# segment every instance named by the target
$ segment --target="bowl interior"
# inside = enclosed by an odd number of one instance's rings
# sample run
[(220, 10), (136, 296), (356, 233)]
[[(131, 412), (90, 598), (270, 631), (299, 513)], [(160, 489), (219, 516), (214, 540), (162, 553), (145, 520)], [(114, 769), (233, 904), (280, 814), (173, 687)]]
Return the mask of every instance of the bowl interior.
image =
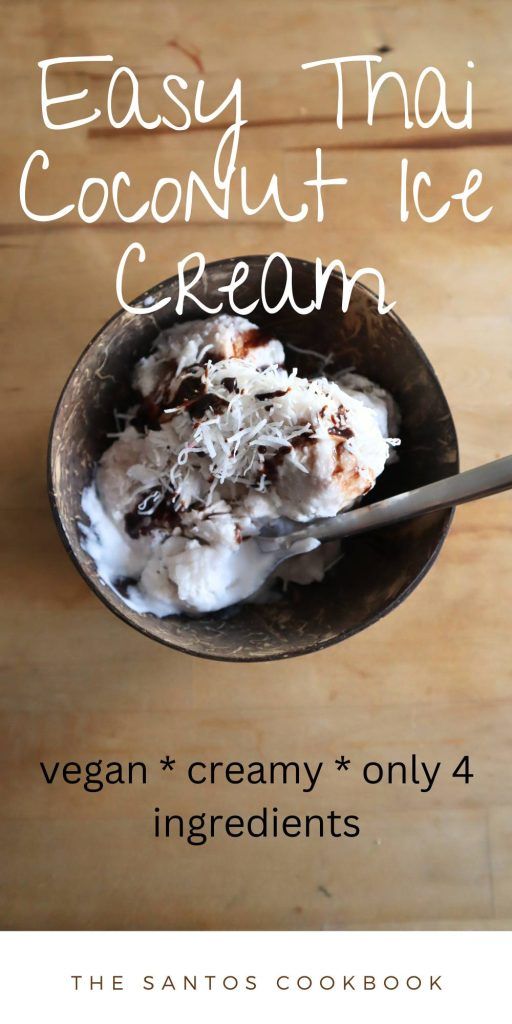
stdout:
[[(160, 330), (176, 322), (177, 278), (172, 278), (150, 289), (155, 302), (168, 295), (172, 301), (156, 314), (136, 315), (121, 311), (101, 330), (82, 355), (64, 389), (54, 417), (49, 446), (49, 488), (53, 510), (66, 546), (83, 575), (101, 598), (126, 621), (152, 638), (195, 655), (230, 660), (260, 660), (293, 656), (339, 641), (368, 626), (396, 605), (422, 577), (437, 554), (449, 525), (451, 513), (446, 511), (344, 542), (345, 555), (319, 585), (290, 585), (286, 595), (272, 604), (246, 604), (198, 618), (172, 617), (160, 619), (132, 611), (99, 577), (93, 560), (82, 550), (78, 523), (85, 518), (80, 505), (82, 488), (90, 482), (95, 463), (108, 443), (105, 436), (113, 428), (113, 409), (121, 411), (134, 402), (130, 381), (134, 363), (149, 351)], [(385, 471), (371, 495), (371, 501), (443, 478), (459, 470), (455, 428), (443, 392), (429, 362), (405, 326), (393, 312), (380, 316), (375, 295), (359, 284), (355, 285), (347, 314), (341, 314), (342, 278), (332, 275), (320, 309), (304, 317), (287, 304), (277, 313), (267, 314), (260, 303), (249, 317), (287, 344), (334, 356), (333, 370), (351, 366), (392, 392), (402, 414), (400, 459)], [(195, 293), (205, 304), (231, 311), (221, 287), (229, 282), (236, 259), (209, 264)], [(260, 296), (265, 256), (243, 257), (250, 267), (249, 278), (236, 292), (238, 306), (247, 306)], [(305, 307), (314, 296), (314, 264), (292, 259), (295, 302)], [(275, 260), (266, 281), (267, 304), (276, 305), (283, 292), (284, 270)], [(318, 371), (318, 359), (293, 351), (293, 361), (306, 376)], [(182, 321), (205, 316), (191, 299), (186, 299)]]

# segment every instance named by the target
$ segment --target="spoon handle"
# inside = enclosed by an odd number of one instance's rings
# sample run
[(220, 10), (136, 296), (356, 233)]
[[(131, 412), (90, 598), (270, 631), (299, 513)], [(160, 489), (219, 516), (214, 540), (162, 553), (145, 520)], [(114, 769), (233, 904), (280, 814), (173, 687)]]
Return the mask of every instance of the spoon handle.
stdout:
[(322, 520), (289, 534), (285, 539), (293, 543), (304, 538), (313, 537), (323, 540), (352, 535), (393, 524), (426, 513), (450, 507), (503, 491), (512, 487), (512, 454), (478, 467), (369, 505)]

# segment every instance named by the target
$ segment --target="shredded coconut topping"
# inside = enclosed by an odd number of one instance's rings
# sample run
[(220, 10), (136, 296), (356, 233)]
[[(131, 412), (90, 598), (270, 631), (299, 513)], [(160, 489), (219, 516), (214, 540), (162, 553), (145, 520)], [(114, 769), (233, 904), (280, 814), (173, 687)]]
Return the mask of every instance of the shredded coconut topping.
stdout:
[[(185, 376), (196, 378), (201, 399), (196, 396), (177, 405), (173, 403), (164, 409), (161, 437), (155, 436), (152, 443), (169, 448), (169, 456), (161, 476), (162, 486), (173, 489), (180, 504), (186, 506), (187, 484), (192, 471), (207, 485), (208, 505), (223, 495), (218, 492), (224, 483), (257, 488), (261, 493), (271, 486), (264, 468), (270, 457), (284, 451), (293, 452), (293, 444), (300, 436), (309, 441), (332, 438), (336, 425), (348, 428), (345, 446), (349, 452), (353, 449), (350, 427), (354, 409), (354, 399), (340, 390), (339, 386), (325, 378), (309, 380), (298, 376), (295, 368), (290, 374), (276, 364), (262, 369), (255, 368), (242, 359), (231, 358), (188, 369), (174, 380), (172, 393), (178, 392)], [(307, 475), (309, 466), (297, 460), (297, 468)], [(194, 408), (201, 404), (203, 408), (196, 421)]]

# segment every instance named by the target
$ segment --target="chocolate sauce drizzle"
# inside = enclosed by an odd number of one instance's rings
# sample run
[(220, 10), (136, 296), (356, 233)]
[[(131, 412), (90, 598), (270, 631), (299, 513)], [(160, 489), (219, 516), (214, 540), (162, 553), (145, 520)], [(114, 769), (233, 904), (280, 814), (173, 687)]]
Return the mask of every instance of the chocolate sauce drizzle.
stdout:
[(330, 417), (331, 418), (332, 426), (328, 428), (328, 432), (330, 435), (341, 439), (348, 440), (354, 436), (354, 432), (346, 423), (347, 412), (343, 405), (340, 405), (337, 414)]
[(284, 390), (276, 390), (271, 392), (261, 393), (256, 394), (255, 398), (261, 401), (266, 401), (271, 400), (278, 397), (283, 397), (288, 393), (290, 389), (288, 388)]
[[(294, 448), (302, 447), (306, 445), (313, 445), (318, 442), (318, 438), (314, 435), (312, 426), (308, 424), (303, 433), (294, 437), (285, 445), (281, 447), (271, 456), (264, 460), (260, 472), (260, 478), (264, 475), (272, 484), (277, 480), (279, 468), (281, 465), (285, 456)], [(267, 450), (265, 446), (259, 446), (258, 451), (264, 455)]]
[(186, 404), (185, 408), (193, 420), (201, 420), (207, 412), (211, 411), (215, 414), (221, 414), (228, 405), (227, 401), (218, 395), (211, 393), (205, 393), (192, 402)]
[(272, 338), (272, 334), (259, 328), (253, 328), (243, 334), (243, 348), (248, 349), (262, 346), (268, 343)]
[(175, 508), (176, 494), (172, 490), (164, 493), (157, 488), (146, 492), (140, 496), (134, 509), (125, 515), (125, 529), (129, 536), (134, 539), (147, 535), (156, 529), (164, 529), (170, 531), (179, 525), (181, 520), (180, 512)]
[[(144, 433), (148, 430), (160, 430), (163, 423), (169, 422), (177, 411), (166, 413), (165, 409), (172, 406), (173, 410), (187, 410), (192, 419), (199, 420), (208, 412), (221, 413), (229, 404), (219, 396), (208, 394), (204, 381), (200, 376), (189, 371), (201, 369), (205, 374), (204, 361), (218, 362), (220, 358), (206, 353), (203, 362), (187, 367), (187, 372), (180, 382), (177, 390), (171, 401), (170, 394), (172, 384), (176, 376), (177, 364), (175, 360), (170, 360), (160, 381), (152, 393), (142, 399), (136, 414), (131, 422), (140, 433)], [(271, 334), (258, 328), (247, 330), (241, 337), (241, 347), (244, 351), (264, 345), (272, 338)], [(238, 392), (235, 378), (227, 377), (221, 382), (228, 392)], [(286, 392), (276, 392), (258, 396), (263, 400), (276, 397)]]
[(354, 435), (353, 431), (348, 427), (334, 426), (328, 429), (328, 433), (333, 436), (345, 439), (351, 439)]
[(172, 407), (184, 405), (195, 400), (203, 394), (205, 390), (204, 384), (199, 376), (188, 374), (182, 378), (182, 379), (172, 399)]
[[(142, 433), (147, 429), (159, 430), (164, 423), (168, 422), (180, 411), (186, 411), (193, 420), (200, 420), (210, 411), (216, 414), (221, 414), (228, 405), (227, 401), (220, 396), (207, 392), (205, 383), (200, 377), (193, 374), (187, 374), (181, 381), (172, 399), (169, 396), (170, 379), (166, 384), (162, 384), (141, 402), (138, 412), (131, 423)], [(165, 408), (170, 405), (171, 409), (166, 413)]]

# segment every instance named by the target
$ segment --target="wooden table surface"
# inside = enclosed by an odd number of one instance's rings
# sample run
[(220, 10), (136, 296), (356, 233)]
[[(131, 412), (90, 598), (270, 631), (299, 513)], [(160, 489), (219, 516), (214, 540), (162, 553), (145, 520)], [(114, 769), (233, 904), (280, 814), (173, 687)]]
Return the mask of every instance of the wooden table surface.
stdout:
[[(114, 274), (122, 251), (135, 239), (146, 245), (147, 263), (130, 267), (126, 292), (130, 296), (175, 272), (176, 260), (199, 248), (210, 259), (279, 249), (292, 256), (342, 258), (350, 269), (372, 264), (382, 270), (390, 295), (437, 369), (455, 417), (464, 469), (510, 452), (512, 167), (510, 122), (512, 9), (509, 3), (250, 0), (64, 3), (4, 1), (4, 155), (1, 171), (5, 202), (1, 226), (3, 313), (1, 416), (3, 470), (0, 478), (3, 540), (2, 707), (2, 925), (11, 928), (467, 928), (512, 927), (512, 756), (510, 495), (461, 508), (438, 562), (414, 594), (385, 620), (340, 646), (295, 661), (250, 667), (209, 663), (173, 653), (138, 635), (106, 610), (84, 584), (63, 550), (50, 516), (45, 489), (45, 450), (50, 418), (65, 378), (85, 344), (115, 309)], [(119, 224), (111, 210), (97, 226), (73, 219), (44, 225), (27, 220), (20, 211), (16, 188), (24, 161), (34, 148), (46, 148), (52, 165), (32, 186), (32, 201), (45, 211), (75, 200), (84, 177), (126, 169), (134, 182), (133, 209), (160, 176), (209, 168), (220, 132), (209, 128), (181, 135), (114, 132), (103, 119), (75, 131), (48, 132), (40, 121), (38, 60), (61, 55), (104, 53), (136, 70), (148, 116), (162, 108), (161, 79), (172, 71), (194, 85), (203, 72), (212, 101), (240, 74), (244, 90), (243, 150), (257, 197), (271, 168), (278, 171), (290, 206), (304, 199), (302, 181), (314, 171), (314, 146), (324, 146), (328, 174), (350, 178), (350, 191), (326, 194), (326, 221), (285, 224), (268, 211), (251, 221), (236, 213), (227, 225), (201, 206), (189, 225)], [(375, 126), (368, 129), (362, 77), (346, 91), (349, 116), (342, 134), (335, 127), (334, 71), (301, 72), (300, 63), (337, 55), (374, 53), (384, 47), (382, 68), (399, 70), (409, 85), (427, 64), (437, 64), (447, 77), (450, 110), (463, 109), (466, 60), (475, 60), (474, 132), (404, 130), (394, 88), (382, 95)], [(152, 806), (179, 811), (255, 812), (264, 802), (298, 814), (338, 807), (361, 816), (362, 834), (356, 841), (219, 839), (197, 848), (151, 837)], [(220, 784), (208, 793), (185, 784), (183, 767), (190, 760), (332, 760), (345, 751), (355, 766), (343, 779), (331, 770), (314, 795)], [(479, 167), (485, 173), (478, 208), (495, 207), (485, 224), (470, 224), (456, 208), (437, 225), (398, 220), (400, 157), (432, 175), (432, 207), (462, 188), (468, 169)], [(94, 795), (74, 786), (45, 786), (37, 763), (145, 758), (154, 770), (150, 787), (112, 787)], [(355, 769), (369, 759), (407, 759), (414, 750), (423, 759), (449, 765), (469, 753), (475, 777), (468, 787), (445, 774), (427, 795), (414, 786), (363, 786)], [(96, 105), (104, 108), (109, 71), (99, 66), (60, 71), (52, 86), (70, 92), (87, 86)], [(172, 783), (153, 767), (166, 752), (178, 760)]]

